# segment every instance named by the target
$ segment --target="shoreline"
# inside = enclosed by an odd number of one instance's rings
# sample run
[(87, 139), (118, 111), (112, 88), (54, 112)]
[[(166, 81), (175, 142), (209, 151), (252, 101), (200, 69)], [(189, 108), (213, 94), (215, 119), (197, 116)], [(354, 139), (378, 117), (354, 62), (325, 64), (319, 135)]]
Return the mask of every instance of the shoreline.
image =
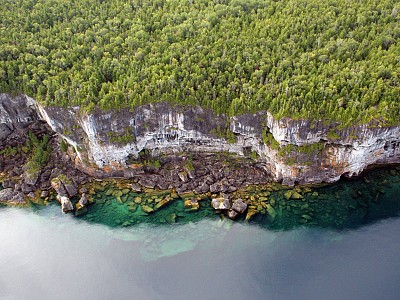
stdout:
[[(87, 182), (102, 178), (122, 178), (128, 180), (133, 191), (148, 189), (173, 190), (179, 197), (192, 192), (193, 198), (204, 195), (220, 201), (219, 205), (231, 206), (235, 194), (249, 186), (277, 183), (299, 193), (310, 184), (331, 183), (343, 177), (355, 177), (369, 167), (391, 165), (397, 166), (400, 161), (400, 127), (380, 128), (354, 127), (352, 131), (346, 130), (342, 132), (343, 140), (334, 142), (336, 137), (322, 143), (314, 141), (326, 138), (332, 128), (323, 124), (312, 128), (303, 120), (273, 120), (269, 114), (243, 115), (228, 120), (197, 107), (180, 108), (179, 112), (173, 111), (167, 103), (140, 107), (134, 112), (123, 112), (113, 117), (113, 113), (99, 112), (92, 115), (78, 115), (67, 109), (42, 107), (39, 103), (24, 95), (14, 96), (0, 93), (0, 172), (5, 179), (2, 184), (7, 190), (0, 193), (0, 201), (19, 204), (29, 199), (46, 199), (53, 193), (63, 206), (63, 211), (74, 210), (70, 199), (77, 196), (82, 198), (81, 206), (85, 207), (87, 190), (84, 186)], [(368, 135), (355, 138), (356, 129)], [(384, 136), (389, 136), (390, 140), (380, 140)], [(100, 157), (105, 159), (99, 165)]]
[[(71, 190), (71, 185), (63, 191), (61, 187), (52, 186), (54, 190), (45, 195), (38, 191), (34, 192), (36, 197), (25, 196), (23, 201), (0, 201), (0, 203), (9, 206), (29, 207), (33, 205), (46, 206), (56, 202), (65, 192), (72, 205), (65, 211), (65, 205), (61, 200), (61, 209), (66, 213), (71, 213), (78, 217), (91, 221), (93, 215), (92, 210), (104, 212), (110, 204), (115, 205), (114, 209), (124, 208), (131, 217), (138, 216), (147, 218), (161, 213), (168, 212), (170, 206), (180, 205), (180, 209), (163, 217), (164, 219), (173, 218), (166, 223), (174, 223), (185, 214), (203, 214), (204, 210), (210, 215), (219, 215), (224, 218), (242, 221), (251, 221), (255, 219), (282, 219), (282, 207), (290, 204), (305, 210), (300, 217), (300, 223), (313, 225), (313, 210), (308, 211), (309, 206), (327, 203), (334, 208), (336, 204), (339, 210), (343, 203), (337, 202), (340, 198), (346, 203), (352, 200), (344, 200), (348, 198), (360, 203), (353, 207), (354, 204), (347, 204), (352, 210), (358, 205), (365, 206), (362, 203), (365, 190), (370, 190), (372, 202), (377, 203), (380, 196), (384, 197), (385, 189), (390, 189), (393, 184), (397, 186), (400, 181), (400, 165), (393, 165), (389, 168), (380, 166), (365, 171), (359, 176), (351, 178), (345, 178), (334, 184), (328, 184), (308, 185), (291, 187), (272, 182), (264, 184), (246, 186), (230, 193), (213, 193), (209, 192), (201, 194), (190, 192), (178, 194), (175, 189), (143, 188), (131, 180), (110, 178), (102, 179), (88, 178), (74, 189), (78, 192), (70, 198), (67, 192)], [(135, 224), (135, 220), (119, 222), (117, 217), (118, 225), (127, 226)], [(0, 191), (1, 196), (6, 189), (7, 184)], [(0, 180), (3, 184), (8, 181), (2, 177)], [(337, 193), (336, 189), (341, 190), (340, 197)], [(344, 185), (350, 187), (343, 190)], [(60, 180), (66, 180), (62, 175)], [(236, 204), (246, 204), (241, 207)], [(358, 188), (360, 184), (364, 188)]]
[[(277, 184), (260, 186), (251, 186), (236, 192), (230, 202), (231, 206), (238, 197), (242, 198), (248, 205), (242, 214), (237, 214), (232, 221), (228, 209), (215, 209), (212, 204), (212, 195), (194, 195), (187, 194), (179, 196), (173, 191), (163, 191), (147, 189), (137, 193), (128, 188), (130, 183), (110, 179), (86, 183), (88, 202), (83, 210), (72, 212), (74, 217), (89, 223), (102, 224), (112, 228), (136, 226), (140, 224), (147, 223), (157, 226), (165, 224), (189, 224), (198, 222), (206, 218), (218, 220), (218, 226), (231, 226), (233, 222), (248, 223), (261, 226), (273, 230), (286, 230), (301, 226), (338, 229), (357, 228), (368, 222), (372, 222), (385, 218), (398, 216), (400, 211), (400, 204), (398, 196), (400, 192), (400, 165), (390, 169), (373, 170), (350, 180), (344, 179), (336, 183), (313, 188), (294, 189)], [(54, 194), (48, 201), (43, 200), (28, 202), (25, 206), (41, 210), (48, 206), (57, 206)], [(80, 200), (77, 196), (70, 199), (76, 208)], [(297, 191), (300, 197), (292, 195)], [(198, 205), (193, 206), (193, 198)]]

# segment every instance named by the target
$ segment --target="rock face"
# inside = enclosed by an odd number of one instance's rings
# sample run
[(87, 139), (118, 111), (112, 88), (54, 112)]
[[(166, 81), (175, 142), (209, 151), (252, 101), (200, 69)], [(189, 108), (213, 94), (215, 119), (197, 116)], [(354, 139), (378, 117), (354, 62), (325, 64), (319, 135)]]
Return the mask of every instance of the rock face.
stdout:
[[(79, 108), (43, 107), (32, 99), (23, 95), (15, 97), (0, 93), (0, 141), (9, 141), (16, 128), (25, 124), (32, 124), (32, 121), (45, 122), (75, 150), (72, 158), (79, 169), (95, 177), (115, 176), (132, 178), (138, 176), (143, 176), (138, 183), (147, 188), (160, 188), (178, 187), (179, 191), (194, 190), (198, 192), (232, 192), (236, 185), (210, 171), (214, 177), (208, 181), (198, 171), (194, 172), (190, 169), (173, 171), (160, 170), (157, 166), (148, 166), (146, 170), (131, 163), (146, 151), (155, 156), (162, 154), (180, 156), (181, 152), (204, 153), (231, 153), (241, 157), (251, 157), (260, 173), (288, 185), (337, 181), (342, 175), (349, 176), (357, 175), (370, 165), (396, 163), (400, 162), (400, 126), (382, 127), (373, 124), (352, 126), (341, 131), (337, 130), (338, 123), (327, 125), (321, 121), (295, 120), (285, 118), (277, 121), (268, 111), (231, 117), (215, 115), (212, 111), (198, 107), (182, 107), (164, 103), (151, 104), (138, 107), (133, 110), (109, 111), (95, 111), (89, 114), (79, 112)], [(264, 143), (263, 136), (268, 131), (280, 146), (280, 150)], [(251, 176), (241, 174), (246, 181)], [(146, 173), (154, 173), (151, 177), (143, 175)], [(166, 183), (162, 178), (172, 178)], [(257, 183), (260, 179), (254, 179), (251, 183)]]
[(8, 139), (7, 143), (11, 143), (13, 139), (18, 139), (18, 133), (25, 132), (26, 128), (30, 126), (34, 123), (39, 121), (39, 117), (37, 113), (35, 101), (23, 95), (20, 95), (12, 97), (7, 94), (0, 94), (0, 143), (1, 143)]
[[(4, 94), (0, 94), (0, 177), (8, 178), (2, 182), (4, 190), (0, 191), (0, 195), (1, 201), (17, 205), (26, 203), (26, 201), (35, 201), (38, 194), (43, 198), (49, 198), (52, 187), (51, 181), (62, 174), (67, 174), (69, 178), (74, 178), (74, 181), (67, 182), (56, 185), (58, 194), (65, 197), (73, 197), (77, 192), (74, 182), (82, 182), (88, 177), (76, 169), (69, 156), (59, 150), (60, 145), (57, 135), (51, 129), (47, 122), (40, 117), (38, 105), (35, 101), (23, 95), (13, 96)], [(32, 138), (28, 137), (30, 132), (39, 140), (44, 140), (45, 135), (50, 145), (46, 145), (47, 151), (41, 154), (48, 156), (40, 165), (35, 165), (34, 171), (28, 167), (30, 162), (32, 162), (32, 150), (36, 146), (32, 145)], [(64, 210), (70, 210), (70, 205), (66, 200), (63, 205)], [(32, 193), (39, 190), (40, 194)]]

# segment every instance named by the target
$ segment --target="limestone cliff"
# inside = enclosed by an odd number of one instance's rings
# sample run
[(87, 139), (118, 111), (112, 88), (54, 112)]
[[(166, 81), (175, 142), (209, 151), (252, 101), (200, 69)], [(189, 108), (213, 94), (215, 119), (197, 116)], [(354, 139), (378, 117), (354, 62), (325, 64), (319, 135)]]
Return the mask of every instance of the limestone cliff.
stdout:
[[(334, 182), (342, 175), (355, 176), (372, 164), (400, 163), (400, 126), (384, 127), (365, 125), (357, 125), (341, 130), (337, 130), (338, 124), (327, 125), (323, 122), (311, 122), (307, 120), (275, 119), (267, 111), (231, 117), (216, 115), (210, 110), (197, 107), (174, 106), (166, 103), (158, 103), (137, 107), (133, 110), (83, 112), (77, 108), (43, 107), (27, 96), (12, 97), (3, 93), (0, 97), (0, 142), (12, 133), (12, 127), (21, 122), (34, 122), (39, 119), (46, 122), (52, 130), (68, 142), (76, 150), (75, 163), (82, 168), (94, 174), (117, 174), (128, 177), (135, 173), (135, 167), (131, 164), (145, 149), (155, 156), (176, 154), (184, 152), (201, 153), (211, 153), (228, 152), (241, 157), (249, 157), (262, 169), (276, 180), (287, 184), (302, 183)], [(271, 145), (265, 138), (269, 133), (275, 140)]]

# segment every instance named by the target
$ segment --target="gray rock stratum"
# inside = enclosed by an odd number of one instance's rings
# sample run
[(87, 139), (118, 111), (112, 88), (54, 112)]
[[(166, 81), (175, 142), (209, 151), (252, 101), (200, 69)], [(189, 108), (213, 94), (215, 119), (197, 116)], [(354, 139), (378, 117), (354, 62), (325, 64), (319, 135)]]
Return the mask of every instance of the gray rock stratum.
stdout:
[[(32, 99), (24, 95), (14, 96), (0, 93), (0, 146), (11, 142), (29, 127), (38, 122), (45, 123), (74, 149), (73, 160), (79, 169), (93, 176), (104, 177), (108, 176), (133, 177), (141, 174), (134, 162), (146, 153), (153, 157), (178, 157), (187, 153), (200, 154), (208, 154), (229, 153), (236, 157), (248, 158), (261, 170), (276, 180), (290, 185), (337, 181), (342, 176), (354, 176), (359, 174), (370, 165), (400, 163), (400, 126), (381, 127), (373, 124), (356, 125), (340, 130), (336, 129), (341, 125), (321, 121), (297, 120), (286, 118), (276, 120), (270, 113), (263, 111), (253, 114), (246, 114), (229, 118), (223, 115), (216, 115), (210, 110), (197, 107), (185, 107), (164, 103), (159, 103), (144, 105), (131, 110), (82, 112), (78, 107), (65, 108), (55, 107), (44, 107)], [(196, 172), (189, 169), (179, 177), (189, 180)], [(266, 135), (273, 135), (275, 145), (269, 145)], [(156, 184), (158, 174), (152, 174), (152, 178), (146, 180)], [(215, 184), (215, 179), (209, 182), (203, 181), (203, 185)], [(219, 178), (220, 185), (224, 186), (223, 178)], [(191, 184), (183, 182), (178, 178), (181, 185)], [(226, 181), (226, 188), (231, 185)]]

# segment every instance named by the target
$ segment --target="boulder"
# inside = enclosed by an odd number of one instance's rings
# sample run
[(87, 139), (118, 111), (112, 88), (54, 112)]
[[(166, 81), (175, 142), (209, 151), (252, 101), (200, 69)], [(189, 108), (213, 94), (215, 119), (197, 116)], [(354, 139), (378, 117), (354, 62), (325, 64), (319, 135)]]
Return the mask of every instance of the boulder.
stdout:
[(35, 191), (36, 187), (35, 189), (35, 186), (26, 184), (27, 183), (23, 183), (21, 186), (21, 191), (26, 194), (30, 193), (31, 192)]
[(59, 178), (53, 178), (55, 179), (51, 180), (51, 185), (52, 187), (60, 197), (63, 196), (65, 196), (66, 197), (68, 193), (64, 186), (64, 185), (61, 180), (57, 179)]
[(182, 195), (186, 193), (191, 191), (190, 187), (188, 186), (190, 185), (183, 183), (185, 184), (183, 184), (179, 187), (176, 188), (176, 193), (177, 191), (178, 195)]
[(0, 202), (10, 202), (12, 199), (17, 193), (11, 188), (7, 188), (0, 191)]
[(240, 198), (238, 199), (233, 203), (232, 208), (234, 210), (239, 213), (243, 213), (246, 209), (247, 207), (247, 203), (245, 202)]
[(25, 197), (24, 193), (15, 191), (11, 188), (7, 188), (0, 191), (0, 202), (6, 203), (5, 202), (12, 204), (24, 204), (25, 202)]
[(2, 141), (6, 139), (12, 132), (12, 130), (7, 126), (8, 125), (4, 123), (0, 123), (0, 141)]
[(188, 169), (187, 172), (188, 177), (191, 179), (195, 179), (196, 176), (195, 171), (196, 170)]
[(172, 201), (172, 198), (168, 197), (167, 197), (163, 199), (157, 203), (157, 204), (153, 207), (157, 210), (166, 205)]
[(173, 199), (179, 199), (180, 198), (178, 194), (179, 193), (173, 192), (172, 191), (171, 196)]
[(77, 195), (78, 194), (78, 190), (76, 186), (73, 182), (69, 183), (67, 183), (63, 182), (66, 190), (69, 197), (71, 198)]
[(148, 178), (141, 178), (139, 182), (140, 185), (146, 188), (153, 189), (155, 188), (156, 184), (157, 183), (153, 181)]
[(257, 215), (257, 210), (251, 209), (249, 209), (246, 215), (245, 220), (246, 221), (250, 220), (256, 213)]
[(178, 176), (180, 179), (180, 180), (184, 182), (188, 182), (188, 176), (186, 172), (180, 172), (179, 171)]
[(228, 191), (229, 187), (229, 185), (221, 181), (219, 182), (217, 182), (211, 185), (210, 186), (210, 191), (211, 193), (215, 193), (222, 192), (223, 193)]
[(2, 184), (4, 188), (14, 188), (16, 184), (14, 184), (16, 183), (10, 180), (4, 180)]
[(289, 191), (291, 190), (288, 191), (284, 193), (284, 197), (288, 200), (290, 200), (292, 196), (293, 191)]
[(157, 187), (161, 190), (167, 190), (169, 188), (169, 184), (167, 182), (161, 181), (159, 183), (158, 181)]
[(211, 204), (214, 209), (219, 210), (226, 210), (230, 208), (230, 203), (228, 198), (220, 197), (218, 198), (216, 198), (212, 199)]
[(275, 218), (277, 214), (275, 209), (269, 204), (265, 205), (267, 206), (267, 210), (269, 214), (272, 218), (272, 219), (276, 219)]
[(154, 212), (154, 209), (146, 205), (141, 205), (141, 207), (142, 211), (146, 213), (150, 213)]
[(36, 196), (35, 193), (31, 192), (28, 194), (27, 193), (27, 197), (34, 200), (35, 198), (36, 200)]
[(295, 200), (299, 199), (303, 199), (303, 196), (299, 193), (296, 191), (295, 190), (292, 194), (291, 198), (293, 199), (297, 199)]
[(131, 186), (131, 190), (135, 192), (141, 192), (141, 189), (140, 185), (136, 184), (137, 183), (132, 183)]
[(192, 198), (194, 199), (185, 200), (184, 205), (184, 206), (186, 209), (195, 210), (199, 209), (199, 207), (200, 207), (198, 202), (197, 199), (196, 199)]
[(205, 182), (204, 183), (200, 185), (200, 186), (195, 189), (195, 192), (199, 194), (203, 194), (208, 192), (210, 190), (210, 186)]
[(220, 191), (220, 185), (217, 183), (213, 183), (215, 184), (211, 184), (210, 187), (210, 192), (212, 193), (216, 193)]
[(40, 196), (41, 198), (45, 198), (49, 196), (49, 192), (47, 191), (42, 191)]
[(115, 190), (113, 194), (115, 197), (120, 198), (123, 194), (124, 193), (120, 190)]
[(23, 180), (25, 184), (32, 186), (34, 186), (38, 181), (39, 177), (39, 173), (36, 173), (32, 174), (28, 172), (24, 172), (23, 176)]
[(24, 204), (25, 202), (25, 197), (24, 193), (20, 192), (17, 192), (16, 195), (13, 196), (10, 202), (10, 203), (15, 204)]
[(63, 213), (67, 213), (71, 211), (73, 211), (73, 205), (69, 198), (65, 196), (56, 195), (56, 199), (60, 202), (62, 210)]
[(85, 193), (82, 194), (80, 199), (76, 205), (76, 209), (78, 210), (82, 209), (87, 205), (88, 201), (88, 199)]
[(81, 194), (90, 192), (89, 191), (86, 187), (81, 187), (79, 190), (80, 195)]
[(231, 193), (236, 191), (238, 189), (234, 186), (230, 185), (229, 187), (228, 185), (226, 192)]
[(233, 220), (238, 214), (238, 212), (234, 211), (236, 210), (230, 209), (228, 212), (228, 217)]
[(79, 209), (78, 208), (75, 212), (75, 216), (80, 216), (87, 213), (87, 211), (88, 211), (86, 206), (84, 207), (83, 207)]
[(176, 222), (176, 217), (178, 216), (174, 213), (171, 213), (167, 215), (166, 220), (168, 223), (172, 224)]

